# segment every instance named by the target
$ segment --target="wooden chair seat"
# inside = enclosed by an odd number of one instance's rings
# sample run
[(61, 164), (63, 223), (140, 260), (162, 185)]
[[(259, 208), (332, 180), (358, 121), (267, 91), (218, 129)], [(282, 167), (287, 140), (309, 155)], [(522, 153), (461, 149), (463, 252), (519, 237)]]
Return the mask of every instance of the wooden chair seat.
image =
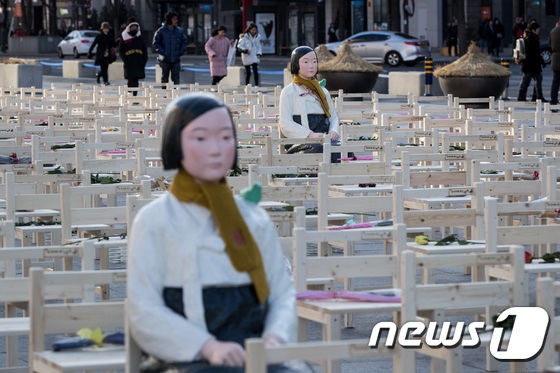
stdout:
[[(363, 302), (347, 301), (337, 299), (332, 301), (297, 301), (297, 305), (298, 315), (302, 316), (305, 315), (305, 318), (313, 321), (322, 322), (324, 316), (332, 315), (330, 316), (352, 313), (350, 314), (381, 312), (389, 312), (400, 311), (401, 307), (400, 303)], [(319, 319), (311, 315), (319, 315)]]
[(30, 330), (30, 322), (29, 317), (11, 317), (7, 318), (0, 318), (0, 336), (9, 336), (28, 335)]
[(66, 351), (60, 352), (46, 351), (34, 353), (33, 364), (35, 370), (42, 371), (74, 372), (78, 371), (124, 369), (126, 361), (124, 346), (112, 346), (107, 348), (88, 348), (87, 351)]
[[(342, 225), (347, 221), (354, 218), (354, 215), (350, 214), (336, 213), (332, 213), (327, 215), (327, 217), (329, 224), (338, 225)], [(305, 219), (306, 223), (306, 226), (317, 226), (318, 224), (318, 215), (306, 215)]]
[[(60, 211), (48, 209), (36, 209), (29, 211), (15, 211), (15, 218), (22, 218), (26, 217), (31, 218), (60, 217)], [(6, 210), (0, 210), (0, 219), (6, 219)]]

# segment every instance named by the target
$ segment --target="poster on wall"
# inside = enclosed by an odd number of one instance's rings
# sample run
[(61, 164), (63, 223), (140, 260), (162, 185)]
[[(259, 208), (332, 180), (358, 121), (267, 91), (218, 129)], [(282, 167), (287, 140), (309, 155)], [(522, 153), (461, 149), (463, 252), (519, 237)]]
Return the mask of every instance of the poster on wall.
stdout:
[(256, 13), (256, 23), (258, 27), (258, 32), (261, 36), (262, 52), (264, 54), (275, 54), (275, 13)]

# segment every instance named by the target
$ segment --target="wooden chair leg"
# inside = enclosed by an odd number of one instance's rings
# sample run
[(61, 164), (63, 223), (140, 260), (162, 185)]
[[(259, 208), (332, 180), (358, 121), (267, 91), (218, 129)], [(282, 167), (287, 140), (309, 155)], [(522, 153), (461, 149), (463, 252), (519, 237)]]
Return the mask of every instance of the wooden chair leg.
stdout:
[(446, 361), (446, 373), (452, 373), (461, 372), (462, 368), (462, 348), (458, 347), (457, 348), (450, 350), (449, 349), (450, 356)]
[[(344, 255), (348, 257), (355, 255), (355, 242), (346, 242), (344, 246)], [(344, 278), (344, 291), (354, 291), (354, 279), (350, 278)], [(354, 327), (354, 314), (345, 314), (345, 327), (350, 328)]]
[[(7, 336), (6, 339), (6, 352), (7, 358), (6, 367), (18, 367), (18, 336)], [(13, 305), (6, 304), (5, 309), (6, 313), (6, 317), (17, 317), (17, 311), (16, 307), (12, 306)]]
[[(326, 341), (341, 340), (341, 315), (330, 315), (327, 320), (327, 324), (323, 326), (323, 340)], [(324, 370), (327, 373), (341, 373), (341, 360), (329, 360), (326, 362), (326, 366)]]
[(298, 330), (297, 341), (300, 342), (306, 342), (307, 340), (307, 320), (303, 318), (298, 318)]
[[(109, 268), (109, 248), (105, 247), (101, 247), (103, 248), (100, 248), (100, 270), (108, 270)], [(101, 285), (100, 288), (100, 294), (101, 300), (109, 300), (110, 298), (110, 286), (108, 285)]]

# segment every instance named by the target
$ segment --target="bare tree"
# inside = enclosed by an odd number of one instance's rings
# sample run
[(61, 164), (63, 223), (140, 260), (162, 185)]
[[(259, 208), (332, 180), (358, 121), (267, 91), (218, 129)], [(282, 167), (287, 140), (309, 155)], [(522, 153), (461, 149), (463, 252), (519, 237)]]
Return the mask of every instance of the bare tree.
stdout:
[(155, 32), (159, 27), (159, 23), (156, 0), (145, 0), (146, 4), (150, 10), (151, 16), (151, 22), (152, 30)]
[(114, 35), (119, 35), (120, 30), (119, 17), (120, 9), (122, 4), (121, 0), (112, 0), (110, 1), (111, 7), (111, 12), (113, 19), (113, 31)]
[[(156, 0), (145, 0), (146, 4), (150, 10), (151, 16), (151, 22), (152, 30), (154, 34), (158, 30), (159, 26), (158, 12)], [(151, 45), (151, 40), (150, 43)]]
[(48, 34), (52, 36), (53, 36), (57, 35), (58, 31), (57, 22), (57, 1), (55, 0), (42, 0), (42, 4), (43, 8), (47, 8), (49, 11), (48, 30)]
[(23, 16), (22, 18), (23, 26), (28, 35), (31, 35), (32, 27), (31, 22), (32, 24), (32, 12), (33, 6), (32, 8), (31, 0), (22, 0), (22, 10)]
[(6, 53), (8, 40), (7, 40), (9, 33), (8, 24), (7, 19), (8, 21), (8, 17), (7, 6), (8, 0), (0, 0), (0, 7), (1, 5), (3, 11), (2, 15), (1, 28), (3, 30), (1, 34), (0, 35), (2, 35), (2, 39), (0, 41), (1, 48), (4, 53), (5, 51)]
[(400, 5), (400, 1), (390, 1), (389, 4), (389, 22), (388, 29), (394, 31), (401, 31), (401, 20)]
[(458, 29), (458, 33), (459, 55), (464, 55), (467, 51), (469, 42), (467, 39), (467, 30), (465, 10), (465, 0), (456, 0), (457, 7)]
[(349, 20), (347, 16), (347, 4), (350, 2), (343, 1), (339, 1), (339, 6), (338, 13), (340, 16), (340, 21), (338, 27), (338, 32), (339, 40), (343, 40), (347, 38), (350, 25)]

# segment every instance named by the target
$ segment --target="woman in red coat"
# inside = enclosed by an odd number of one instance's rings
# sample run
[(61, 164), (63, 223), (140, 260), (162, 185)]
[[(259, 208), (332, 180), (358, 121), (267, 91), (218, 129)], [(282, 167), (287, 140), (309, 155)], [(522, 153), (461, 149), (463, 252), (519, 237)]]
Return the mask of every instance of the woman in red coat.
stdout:
[(205, 45), (205, 49), (209, 56), (211, 75), (213, 78), (212, 85), (218, 84), (227, 74), (227, 56), (229, 51), (229, 47), (232, 45), (233, 41), (231, 41), (225, 36), (227, 31), (226, 27), (221, 26), (212, 32), (211, 37)]

